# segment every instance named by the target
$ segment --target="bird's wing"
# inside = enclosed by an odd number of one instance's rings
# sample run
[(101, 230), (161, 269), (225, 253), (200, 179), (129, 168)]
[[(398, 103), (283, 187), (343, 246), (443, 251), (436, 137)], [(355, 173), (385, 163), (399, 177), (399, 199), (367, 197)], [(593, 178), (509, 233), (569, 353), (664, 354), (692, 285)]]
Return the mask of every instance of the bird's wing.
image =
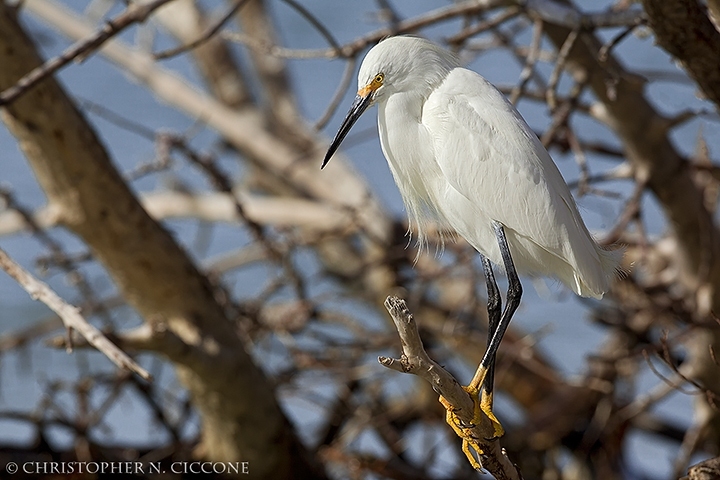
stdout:
[(568, 188), (556, 166), (534, 133), (514, 108), (496, 88), (475, 72), (457, 67), (428, 98), (423, 109), (422, 120), (431, 138), (437, 163), (449, 184), (487, 216), (531, 240), (547, 251), (565, 257), (568, 240), (567, 230), (578, 233), (587, 232)]

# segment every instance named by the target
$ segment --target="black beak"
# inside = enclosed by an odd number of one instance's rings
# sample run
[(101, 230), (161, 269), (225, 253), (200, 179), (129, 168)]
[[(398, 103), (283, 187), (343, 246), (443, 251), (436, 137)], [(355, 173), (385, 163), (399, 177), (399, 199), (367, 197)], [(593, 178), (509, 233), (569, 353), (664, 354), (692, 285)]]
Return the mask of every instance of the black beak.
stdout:
[(321, 169), (324, 168), (340, 145), (352, 127), (371, 103), (373, 95), (371, 92), (364, 97), (358, 94), (338, 131), (329, 148), (322, 163)]

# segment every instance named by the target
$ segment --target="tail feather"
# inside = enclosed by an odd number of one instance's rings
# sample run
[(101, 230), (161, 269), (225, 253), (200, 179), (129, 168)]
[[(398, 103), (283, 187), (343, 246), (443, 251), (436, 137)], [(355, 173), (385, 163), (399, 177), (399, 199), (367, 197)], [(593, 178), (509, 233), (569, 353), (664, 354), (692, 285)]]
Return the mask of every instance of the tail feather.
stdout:
[(612, 280), (616, 277), (623, 274), (620, 264), (624, 254), (623, 248), (613, 249), (608, 249), (598, 246), (596, 249), (600, 265), (600, 269), (594, 272), (588, 272), (594, 274), (592, 278), (584, 278), (580, 276), (580, 272), (575, 271), (575, 292), (579, 295), (585, 297), (590, 297), (598, 299), (602, 299), (603, 295), (609, 290)]

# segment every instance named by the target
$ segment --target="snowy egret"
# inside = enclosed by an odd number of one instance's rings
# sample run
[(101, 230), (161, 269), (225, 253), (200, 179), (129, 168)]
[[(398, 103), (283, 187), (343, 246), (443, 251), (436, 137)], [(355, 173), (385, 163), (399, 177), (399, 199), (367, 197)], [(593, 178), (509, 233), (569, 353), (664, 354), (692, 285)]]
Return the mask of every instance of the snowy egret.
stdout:
[[(353, 125), (367, 108), (376, 102), (379, 106), (378, 123), (381, 146), (403, 199), (411, 222), (416, 225), (420, 244), (424, 243), (423, 223), (429, 218), (453, 229), (481, 254), (488, 290), (489, 333), (486, 351), (468, 390), (474, 401), (494, 422), (498, 437), (503, 431), (492, 414), (492, 392), (494, 360), (499, 344), (520, 301), (522, 290), (517, 271), (556, 277), (578, 295), (599, 298), (607, 291), (617, 269), (622, 252), (605, 250), (594, 241), (583, 221), (568, 187), (548, 153), (518, 112), (500, 92), (479, 74), (461, 67), (456, 56), (427, 40), (399, 35), (382, 41), (368, 52), (359, 70), (357, 96), (328, 150), (322, 166), (326, 165)], [(504, 266), (509, 282), (504, 311), (490, 261)]]

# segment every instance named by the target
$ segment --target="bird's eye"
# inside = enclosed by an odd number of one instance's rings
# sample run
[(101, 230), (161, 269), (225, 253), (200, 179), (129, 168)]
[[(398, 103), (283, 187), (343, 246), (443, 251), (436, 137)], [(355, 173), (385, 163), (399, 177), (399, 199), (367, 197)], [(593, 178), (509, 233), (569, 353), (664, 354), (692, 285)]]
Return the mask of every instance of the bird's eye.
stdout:
[(374, 83), (381, 84), (383, 83), (384, 79), (384, 75), (383, 73), (379, 73), (375, 76), (374, 81)]

